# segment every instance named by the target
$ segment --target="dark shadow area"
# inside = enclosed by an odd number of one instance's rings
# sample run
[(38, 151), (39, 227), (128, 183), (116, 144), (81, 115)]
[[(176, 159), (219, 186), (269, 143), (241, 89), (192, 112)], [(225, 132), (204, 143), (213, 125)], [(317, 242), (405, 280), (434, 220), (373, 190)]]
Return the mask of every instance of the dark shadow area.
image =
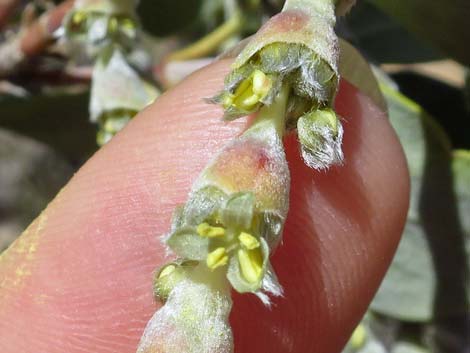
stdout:
[(96, 126), (89, 121), (88, 106), (89, 94), (61, 94), (59, 95), (39, 95), (25, 98), (5, 97), (0, 97), (0, 127), (20, 134), (46, 144), (62, 154), (73, 166), (78, 167), (85, 161), (97, 150), (96, 139)]
[[(464, 234), (457, 207), (457, 200), (454, 190), (454, 184), (451, 166), (451, 157), (447, 150), (438, 144), (430, 142), (437, 140), (436, 131), (427, 119), (423, 119), (423, 129), (426, 135), (426, 159), (419, 204), (420, 219), (425, 231), (427, 240), (432, 256), (436, 278), (436, 286), (434, 302), (435, 332), (433, 336), (433, 342), (439, 347), (439, 351), (449, 353), (464, 353), (469, 344), (469, 335), (470, 329), (468, 325), (469, 311), (469, 305), (466, 284), (469, 279), (467, 255), (465, 251)], [(452, 339), (438, 340), (445, 333), (452, 333)]]
[(459, 149), (470, 149), (470, 112), (466, 109), (465, 104), (464, 93), (459, 89), (428, 77), (411, 72), (404, 72), (392, 75), (392, 79), (399, 85), (400, 90), (403, 94), (416, 102), (435, 118), (446, 131), (452, 142), (453, 147)]
[(413, 34), (408, 31), (394, 19), (373, 5), (365, 1), (358, 1), (357, 5), (353, 7), (349, 15), (339, 19), (337, 24), (336, 29), (340, 37), (344, 38), (359, 48), (364, 55), (373, 62), (378, 63), (412, 63), (439, 59), (443, 56), (428, 44), (418, 38)]

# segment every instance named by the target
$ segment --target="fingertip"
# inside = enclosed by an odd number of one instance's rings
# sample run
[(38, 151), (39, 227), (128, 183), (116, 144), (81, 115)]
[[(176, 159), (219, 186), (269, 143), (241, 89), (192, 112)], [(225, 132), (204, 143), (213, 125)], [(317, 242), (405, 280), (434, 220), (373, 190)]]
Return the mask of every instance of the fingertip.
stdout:
[[(409, 179), (405, 159), (397, 138), (385, 115), (351, 85), (343, 83), (337, 99), (337, 111), (344, 118), (345, 138), (344, 143), (345, 165), (322, 172), (314, 171), (305, 166), (300, 155), (296, 134), (289, 135), (285, 142), (287, 156), (292, 177), (291, 186), (290, 208), (281, 246), (277, 250), (272, 259), (273, 265), (285, 292), (284, 298), (275, 298), (272, 310), (267, 310), (253, 297), (236, 295), (232, 319), (235, 330), (236, 352), (259, 351), (280, 352), (339, 352), (369, 304), (383, 277), (398, 243), (406, 217), (409, 194)], [(248, 323), (251, 316), (256, 316), (256, 322)]]

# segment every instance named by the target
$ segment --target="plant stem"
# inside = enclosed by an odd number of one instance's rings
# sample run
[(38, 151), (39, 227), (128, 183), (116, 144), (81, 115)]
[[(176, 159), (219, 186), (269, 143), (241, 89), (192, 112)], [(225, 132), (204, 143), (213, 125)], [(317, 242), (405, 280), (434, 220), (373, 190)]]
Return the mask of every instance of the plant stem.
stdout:
[(243, 24), (243, 20), (241, 14), (237, 13), (228, 20), (212, 32), (189, 46), (173, 53), (168, 56), (168, 61), (182, 61), (199, 58), (211, 54), (226, 40), (240, 31)]

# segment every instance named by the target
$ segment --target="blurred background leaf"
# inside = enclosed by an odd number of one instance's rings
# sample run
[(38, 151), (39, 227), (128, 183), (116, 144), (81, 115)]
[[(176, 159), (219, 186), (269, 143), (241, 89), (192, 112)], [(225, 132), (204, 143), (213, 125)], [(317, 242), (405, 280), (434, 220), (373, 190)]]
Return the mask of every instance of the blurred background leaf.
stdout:
[(89, 122), (88, 105), (89, 97), (87, 93), (72, 94), (68, 93), (54, 95), (44, 94), (34, 95), (21, 98), (6, 96), (0, 96), (0, 127), (16, 132), (42, 142), (59, 151), (69, 160), (76, 165), (80, 165), (84, 161), (97, 149), (96, 140), (96, 127)]
[[(470, 276), (470, 159), (470, 151), (452, 149), (454, 140), (459, 140), (459, 134), (448, 134), (422, 107), (399, 92), (396, 88), (406, 86), (402, 81), (399, 86), (379, 73), (382, 91), (387, 101), (390, 120), (403, 146), (411, 175), (411, 202), (404, 234), (390, 268), (364, 319), (352, 337), (344, 353), (380, 353), (385, 352), (398, 353), (466, 353), (470, 347)], [(362, 344), (354, 346), (354, 338), (360, 330), (364, 331)]]
[[(137, 11), (143, 26), (146, 31), (155, 36), (165, 36), (180, 33), (196, 23), (199, 18), (197, 15), (200, 13), (203, 3), (220, 3), (220, 1), (214, 0), (205, 1), (201, 0), (141, 0), (137, 8)], [(212, 14), (215, 17), (218, 5), (214, 4), (214, 10)]]
[(401, 26), (395, 19), (382, 11), (372, 4), (360, 0), (358, 3), (347, 16), (339, 20), (338, 27), (338, 33), (343, 37), (359, 48), (367, 58), (375, 63), (412, 63), (439, 59), (444, 57), (430, 45), (420, 40), (414, 35)]
[(442, 52), (452, 56), (467, 66), (470, 65), (470, 51), (468, 45), (470, 42), (469, 20), (470, 16), (470, 2), (465, 0), (368, 0), (379, 8), (393, 17), (406, 28), (413, 33), (439, 48)]
[(45, 144), (24, 136), (0, 128), (0, 248), (0, 252), (29, 224), (57, 193), (73, 174), (75, 168), (59, 154)]
[[(465, 183), (461, 179), (466, 177), (465, 164), (453, 158), (450, 143), (444, 132), (420, 106), (390, 88), (384, 86), (384, 90), (389, 106), (390, 120), (398, 135), (406, 154), (411, 177), (412, 188), (411, 201), (407, 222), (402, 240), (391, 267), (371, 306), (373, 310), (402, 320), (417, 321), (429, 321), (436, 316), (453, 315), (468, 312), (469, 293), (468, 282), (469, 264), (464, 244), (470, 240), (470, 224), (463, 224), (464, 216), (470, 214), (469, 202), (470, 182)], [(454, 167), (454, 163), (458, 163), (459, 168)]]

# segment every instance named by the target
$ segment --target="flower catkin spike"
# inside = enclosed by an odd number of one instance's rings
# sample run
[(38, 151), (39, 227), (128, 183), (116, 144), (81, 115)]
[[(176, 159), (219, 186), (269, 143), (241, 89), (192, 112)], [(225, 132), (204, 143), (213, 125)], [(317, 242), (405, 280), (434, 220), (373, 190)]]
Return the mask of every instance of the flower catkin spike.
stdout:
[(226, 145), (204, 169), (193, 185), (187, 202), (176, 209), (169, 234), (164, 236), (164, 242), (176, 256), (197, 265), (194, 269), (181, 271), (180, 267), (171, 264), (160, 271), (155, 282), (157, 296), (168, 300), (149, 322), (139, 346), (138, 353), (170, 353), (177, 352), (200, 353), (233, 353), (233, 342), (228, 320), (231, 304), (229, 293), (230, 287), (240, 293), (254, 293), (267, 305), (271, 304), (268, 295), (281, 296), (282, 290), (268, 258), (279, 244), (288, 209), (290, 178), (282, 141), (287, 127), (297, 126), (303, 156), (307, 165), (319, 169), (342, 163), (343, 157), (341, 147), (343, 131), (340, 121), (332, 108), (339, 80), (337, 68), (337, 40), (334, 30), (336, 0), (287, 0), (282, 13), (271, 19), (253, 38), (239, 55), (226, 79), (224, 89), (212, 100), (223, 105), (226, 119), (233, 119), (259, 110), (256, 120), (246, 131)]

